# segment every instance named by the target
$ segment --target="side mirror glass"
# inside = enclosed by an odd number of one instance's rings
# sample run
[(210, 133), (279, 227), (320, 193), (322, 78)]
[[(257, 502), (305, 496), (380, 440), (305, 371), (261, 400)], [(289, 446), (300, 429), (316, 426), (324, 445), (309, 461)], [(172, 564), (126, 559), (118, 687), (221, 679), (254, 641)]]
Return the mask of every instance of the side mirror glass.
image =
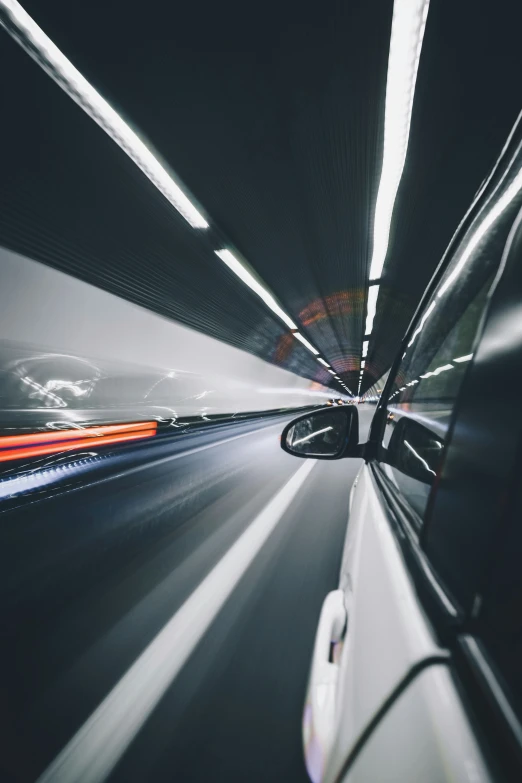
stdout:
[(358, 444), (358, 411), (356, 407), (349, 405), (310, 413), (296, 419), (286, 426), (282, 433), (281, 444), (283, 449), (294, 456), (324, 459), (338, 459), (345, 456), (356, 456)]
[(388, 446), (388, 456), (387, 461), (396, 469), (408, 476), (429, 485), (433, 483), (440, 461), (443, 449), (443, 438), (432, 430), (416, 421), (405, 416), (395, 423), (392, 419), (391, 424), (394, 428)]

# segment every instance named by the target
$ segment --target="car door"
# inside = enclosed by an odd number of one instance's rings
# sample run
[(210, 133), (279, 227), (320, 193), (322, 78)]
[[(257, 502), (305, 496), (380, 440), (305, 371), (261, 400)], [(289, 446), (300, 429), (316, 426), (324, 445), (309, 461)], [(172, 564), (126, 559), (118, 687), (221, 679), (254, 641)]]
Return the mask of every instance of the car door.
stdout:
[[(376, 413), (367, 460), (354, 487), (338, 591), (327, 597), (320, 620), (304, 717), (305, 752), (308, 770), (313, 781), (341, 781), (349, 781), (490, 780), (490, 772), (450, 671), (451, 649), (444, 630), (460, 626), (473, 611), (473, 605), (456, 602), (426, 553), (426, 524), (436, 504), (442, 470), (451, 441), (453, 424), (465, 379), (469, 375), (507, 240), (521, 202), (519, 184), (522, 156), (518, 147), (497, 168), (458, 233), (446, 261), (430, 289), (406, 337)], [(429, 775), (421, 775), (413, 757), (429, 759)], [(477, 573), (468, 573), (467, 595), (475, 594)], [(399, 764), (393, 746), (405, 757)]]
[[(448, 661), (423, 667), (374, 718), (366, 742), (359, 742), (345, 760), (338, 779), (350, 783), (409, 781), (520, 781), (522, 777), (522, 541), (522, 490), (520, 479), (522, 464), (522, 415), (519, 386), (522, 363), (522, 330), (513, 330), (513, 323), (522, 323), (522, 210), (512, 229), (480, 333), (454, 409), (444, 457), (438, 469), (437, 492), (432, 494), (419, 541), (425, 565), (431, 570), (429, 584), (412, 561), (409, 570), (416, 582), (417, 594), (448, 649)], [(435, 586), (453, 608), (458, 620), (451, 623), (450, 613), (426, 600)], [(501, 404), (491, 405), (492, 388), (498, 388)]]

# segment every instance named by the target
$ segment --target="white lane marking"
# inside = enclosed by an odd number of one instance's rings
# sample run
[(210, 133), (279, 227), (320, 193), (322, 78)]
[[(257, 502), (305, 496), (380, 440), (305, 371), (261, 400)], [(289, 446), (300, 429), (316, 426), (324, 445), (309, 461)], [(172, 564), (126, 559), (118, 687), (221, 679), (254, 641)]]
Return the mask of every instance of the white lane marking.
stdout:
[(148, 646), (86, 722), (41, 776), (36, 783), (102, 783), (112, 771), (161, 699), (217, 615), (307, 479), (317, 461), (313, 460), (303, 464), (269, 502)]

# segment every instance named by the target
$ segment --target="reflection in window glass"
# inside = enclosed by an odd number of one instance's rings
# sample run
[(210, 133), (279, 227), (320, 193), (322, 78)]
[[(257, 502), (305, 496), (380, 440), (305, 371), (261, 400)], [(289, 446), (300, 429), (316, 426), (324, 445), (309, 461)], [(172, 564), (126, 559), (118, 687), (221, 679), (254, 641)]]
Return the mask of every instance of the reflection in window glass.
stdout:
[(421, 517), (424, 513), (433, 481), (440, 466), (446, 434), (453, 408), (467, 367), (472, 358), (473, 343), (485, 305), (492, 278), (491, 271), (485, 280), (483, 275), (463, 274), (457, 285), (441, 300), (434, 297), (422, 315), (406, 349), (388, 401), (387, 418), (382, 444), (387, 448), (386, 472), (406, 497), (410, 505)]

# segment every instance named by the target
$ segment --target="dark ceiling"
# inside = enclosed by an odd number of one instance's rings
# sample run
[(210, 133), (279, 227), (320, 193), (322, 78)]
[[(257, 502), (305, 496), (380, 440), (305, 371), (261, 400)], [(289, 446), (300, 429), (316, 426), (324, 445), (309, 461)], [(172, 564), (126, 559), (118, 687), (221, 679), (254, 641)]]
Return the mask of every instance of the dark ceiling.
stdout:
[[(28, 0), (22, 5), (95, 87), (150, 141), (212, 218), (213, 233), (193, 231), (106, 135), (1, 30), (0, 65), (7, 78), (3, 88), (2, 167), (0, 173), (0, 243), (71, 273), (317, 381), (329, 382), (330, 376), (245, 286), (212, 254), (212, 238), (218, 231), (240, 251), (352, 390), (356, 390), (363, 333), (374, 207), (380, 174), (386, 73), (393, 0), (347, 0), (330, 2), (192, 3), (149, 2), (132, 8), (121, 0), (77, 4), (58, 0)], [(520, 11), (514, 2), (431, 1), (420, 64), (406, 166), (396, 205), (391, 239), (362, 388), (362, 392), (387, 370), (416, 305), (455, 228), (496, 157), (520, 109)]]

